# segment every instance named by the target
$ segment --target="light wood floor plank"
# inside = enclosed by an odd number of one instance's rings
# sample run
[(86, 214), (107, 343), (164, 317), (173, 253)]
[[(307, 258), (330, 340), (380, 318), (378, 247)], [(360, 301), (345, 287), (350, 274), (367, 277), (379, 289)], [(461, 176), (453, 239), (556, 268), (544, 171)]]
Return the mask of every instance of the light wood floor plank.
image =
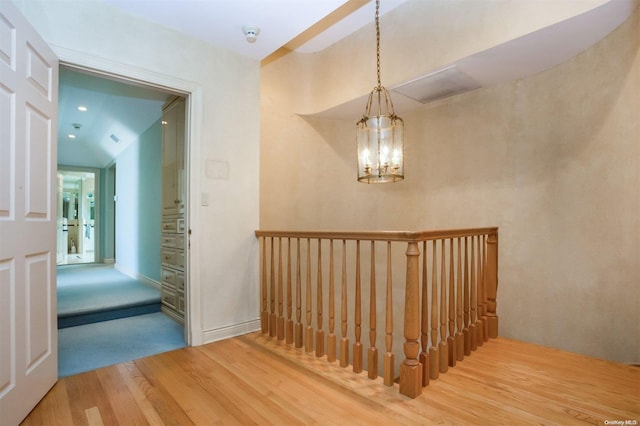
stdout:
[(127, 381), (123, 379), (119, 369), (114, 369), (101, 369), (96, 371), (101, 384), (107, 393), (112, 406), (121, 408), (114, 410), (115, 422), (121, 424), (128, 424), (132, 426), (145, 425), (149, 425), (136, 400), (131, 393), (127, 384)]
[(456, 424), (473, 425), (498, 424), (539, 425), (604, 424), (605, 420), (640, 421), (640, 369), (530, 344), (501, 338), (491, 340), (423, 389), (423, 394), (413, 400), (398, 394), (398, 386), (384, 387), (381, 379), (368, 380), (366, 373), (354, 374), (351, 370), (279, 343), (258, 333), (254, 333), (198, 347), (185, 348), (61, 379), (26, 419), (23, 425), (82, 425), (101, 422), (105, 425), (237, 425), (358, 424), (369, 425)]
[(155, 410), (150, 400), (146, 398), (145, 386), (139, 386), (140, 380), (136, 381), (136, 374), (137, 370), (133, 362), (126, 362), (116, 366), (117, 372), (124, 385), (126, 386), (131, 396), (130, 404), (134, 404), (139, 408), (145, 419), (147, 424), (152, 425), (163, 425), (164, 423), (157, 412)]

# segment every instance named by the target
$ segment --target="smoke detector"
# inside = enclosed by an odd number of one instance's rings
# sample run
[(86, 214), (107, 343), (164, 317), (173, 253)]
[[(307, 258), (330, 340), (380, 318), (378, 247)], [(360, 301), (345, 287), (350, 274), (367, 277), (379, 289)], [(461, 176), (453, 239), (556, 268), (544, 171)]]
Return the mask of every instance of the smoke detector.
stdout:
[(258, 36), (260, 32), (260, 28), (256, 26), (253, 25), (243, 26), (243, 33), (245, 34), (246, 38), (246, 39), (249, 43), (253, 43), (257, 40), (257, 36)]

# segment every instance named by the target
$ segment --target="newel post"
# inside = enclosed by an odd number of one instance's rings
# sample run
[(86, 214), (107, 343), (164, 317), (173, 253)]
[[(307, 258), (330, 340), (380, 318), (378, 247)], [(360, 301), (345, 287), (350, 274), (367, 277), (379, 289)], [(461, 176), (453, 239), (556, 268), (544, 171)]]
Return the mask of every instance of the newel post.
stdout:
[(488, 319), (489, 335), (490, 338), (496, 338), (498, 335), (498, 317), (496, 313), (496, 305), (498, 278), (497, 274), (498, 268), (498, 235), (496, 230), (496, 233), (489, 234), (487, 240), (487, 245), (486, 249), (487, 255), (487, 263), (485, 271), (485, 287), (487, 302), (487, 310), (486, 314)]
[(413, 399), (422, 393), (422, 365), (418, 360), (418, 356), (420, 348), (418, 340), (420, 336), (420, 305), (419, 282), (419, 258), (420, 252), (417, 242), (412, 241), (408, 243), (406, 255), (407, 260), (406, 265), (405, 317), (404, 320), (404, 332), (405, 342), (403, 347), (405, 358), (400, 367), (400, 393)]

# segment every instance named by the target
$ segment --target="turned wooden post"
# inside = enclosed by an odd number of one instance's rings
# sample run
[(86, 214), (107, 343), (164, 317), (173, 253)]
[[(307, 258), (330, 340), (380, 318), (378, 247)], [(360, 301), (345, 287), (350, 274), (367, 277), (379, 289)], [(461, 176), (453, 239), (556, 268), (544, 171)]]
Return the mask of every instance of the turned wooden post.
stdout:
[(393, 318), (392, 287), (392, 269), (391, 242), (387, 241), (387, 270), (386, 303), (385, 341), (386, 351), (383, 357), (383, 368), (384, 384), (391, 387), (394, 383), (394, 355), (392, 351), (393, 333)]
[(287, 297), (287, 316), (285, 329), (286, 343), (288, 345), (292, 344), (294, 339), (293, 334), (292, 303), (292, 281), (291, 258), (291, 238), (287, 238), (287, 281)]
[(268, 321), (269, 323), (268, 303), (267, 280), (266, 253), (266, 237), (262, 237), (261, 276), (261, 297), (262, 301), (261, 320), (261, 330), (263, 334), (267, 334), (269, 332), (269, 328)]
[(489, 338), (496, 338), (498, 335), (498, 317), (496, 313), (498, 277), (497, 273), (498, 269), (498, 236), (497, 232), (494, 234), (489, 234), (487, 241), (487, 262), (485, 276), (486, 277), (485, 288), (487, 300), (487, 315), (489, 327)]
[(462, 252), (461, 248), (462, 242), (459, 237), (457, 240), (457, 290), (456, 295), (457, 309), (457, 330), (455, 338), (456, 350), (456, 357), (458, 361), (462, 361), (464, 357), (464, 337), (463, 330), (464, 326), (463, 319), (463, 290), (462, 261)]
[(378, 351), (376, 347), (376, 324), (377, 320), (376, 297), (375, 261), (375, 241), (371, 240), (371, 254), (370, 277), (370, 295), (369, 318), (369, 323), (370, 329), (369, 333), (370, 341), (370, 345), (368, 349), (368, 376), (370, 379), (374, 379), (378, 377)]
[(277, 340), (280, 341), (284, 340), (284, 326), (285, 322), (284, 313), (284, 308), (283, 304), (284, 300), (283, 275), (282, 258), (282, 238), (278, 238), (278, 243), (278, 307), (277, 330)]
[(432, 240), (432, 273), (431, 286), (432, 290), (431, 305), (430, 331), (431, 345), (429, 349), (429, 360), (430, 364), (429, 368), (430, 378), (436, 380), (439, 376), (439, 360), (438, 337), (438, 308), (437, 304), (438, 298), (437, 285), (437, 244), (436, 240)]
[(335, 300), (334, 267), (334, 257), (333, 240), (329, 239), (330, 248), (329, 287), (329, 332), (327, 346), (327, 361), (332, 362), (336, 360), (336, 346), (335, 323)]
[(322, 259), (321, 254), (322, 250), (321, 243), (321, 239), (318, 239), (318, 247), (317, 270), (317, 319), (316, 342), (316, 357), (320, 357), (324, 356), (324, 340), (323, 317), (323, 311), (322, 266)]
[(270, 313), (269, 330), (270, 337), (275, 337), (277, 333), (277, 318), (275, 306), (276, 293), (275, 270), (274, 238), (271, 238), (271, 248), (270, 255), (271, 253), (270, 264), (271, 268), (270, 273)]
[(340, 352), (340, 366), (344, 368), (349, 365), (349, 340), (347, 336), (348, 328), (348, 310), (347, 287), (347, 277), (346, 254), (346, 240), (343, 240), (342, 255), (341, 293), (341, 329)]
[(448, 354), (447, 333), (447, 329), (446, 325), (447, 317), (446, 290), (446, 278), (445, 245), (445, 240), (441, 239), (441, 277), (440, 300), (440, 337), (439, 350), (440, 354), (439, 361), (440, 372), (445, 374), (448, 370)]
[(469, 289), (470, 285), (469, 274), (468, 249), (468, 237), (465, 237), (464, 242), (464, 314), (464, 327), (463, 331), (464, 341), (464, 355), (468, 357), (471, 353), (471, 336), (469, 328), (470, 324), (470, 311), (469, 313), (470, 301)]
[(471, 315), (469, 329), (471, 348), (472, 352), (473, 351), (477, 350), (477, 333), (476, 329), (477, 315), (476, 317), (477, 309), (476, 277), (476, 273), (475, 252), (474, 245), (475, 237), (471, 237), (471, 272), (470, 289), (471, 303), (470, 307)]
[(486, 247), (487, 245), (485, 235), (482, 238), (482, 267), (483, 271), (482, 278), (481, 302), (482, 307), (481, 307), (483, 326), (483, 340), (488, 342), (489, 336), (489, 329), (487, 313), (487, 303), (486, 280), (486, 263), (487, 265), (486, 252), (487, 252)]
[(477, 297), (476, 301), (477, 305), (476, 337), (477, 346), (482, 346), (484, 341), (484, 329), (482, 305), (482, 296), (483, 274), (483, 265), (482, 261), (483, 245), (481, 243), (481, 238), (483, 241), (483, 236), (478, 236), (477, 239), (477, 287), (476, 289)]
[(409, 241), (406, 254), (407, 261), (406, 266), (405, 312), (404, 325), (404, 332), (405, 342), (403, 347), (405, 358), (400, 367), (400, 393), (413, 399), (422, 393), (422, 366), (418, 360), (418, 356), (420, 348), (418, 340), (420, 336), (420, 323), (419, 266), (419, 257), (420, 253), (418, 245), (416, 241)]
[(307, 254), (306, 277), (306, 321), (307, 325), (305, 333), (305, 352), (313, 352), (313, 344), (314, 334), (312, 324), (312, 295), (311, 272), (311, 241), (308, 237), (307, 242)]
[(356, 255), (355, 300), (355, 316), (354, 320), (355, 326), (355, 339), (353, 351), (353, 370), (356, 374), (362, 372), (363, 368), (363, 347), (361, 341), (361, 285), (360, 262), (360, 240), (356, 240)]
[(301, 321), (302, 317), (302, 301), (301, 278), (301, 265), (300, 240), (301, 239), (297, 238), (296, 249), (297, 247), (296, 264), (296, 321), (294, 329), (294, 344), (296, 348), (301, 348), (303, 345), (303, 326)]
[(422, 365), (422, 385), (426, 387), (429, 383), (429, 373), (430, 367), (429, 363), (428, 342), (429, 324), (428, 291), (427, 262), (428, 258), (427, 253), (427, 241), (423, 241), (422, 270), (422, 287), (421, 291), (422, 295), (421, 302), (421, 354), (420, 352), (419, 360)]
[(452, 367), (456, 365), (457, 358), (456, 353), (455, 330), (456, 311), (455, 296), (454, 256), (453, 245), (453, 239), (449, 239), (449, 280), (448, 309), (449, 319), (448, 328), (449, 336), (447, 340), (448, 350), (448, 364)]

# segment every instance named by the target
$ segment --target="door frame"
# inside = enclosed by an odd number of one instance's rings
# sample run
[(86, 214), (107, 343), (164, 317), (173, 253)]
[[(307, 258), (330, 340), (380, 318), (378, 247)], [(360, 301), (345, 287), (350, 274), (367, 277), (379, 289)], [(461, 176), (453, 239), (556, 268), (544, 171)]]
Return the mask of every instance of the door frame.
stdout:
[(203, 89), (200, 85), (169, 75), (130, 65), (53, 45), (49, 45), (60, 59), (60, 65), (105, 77), (142, 85), (177, 94), (185, 97), (187, 109), (185, 131), (185, 184), (185, 223), (188, 241), (185, 256), (185, 278), (186, 282), (185, 301), (185, 340), (188, 346), (197, 346), (203, 344), (200, 298), (201, 291), (199, 258), (190, 254), (199, 252), (200, 243), (197, 232), (192, 234), (192, 229), (199, 229), (199, 218), (195, 194), (199, 194), (201, 183), (197, 172), (198, 168), (196, 162), (200, 157), (203, 108)]

